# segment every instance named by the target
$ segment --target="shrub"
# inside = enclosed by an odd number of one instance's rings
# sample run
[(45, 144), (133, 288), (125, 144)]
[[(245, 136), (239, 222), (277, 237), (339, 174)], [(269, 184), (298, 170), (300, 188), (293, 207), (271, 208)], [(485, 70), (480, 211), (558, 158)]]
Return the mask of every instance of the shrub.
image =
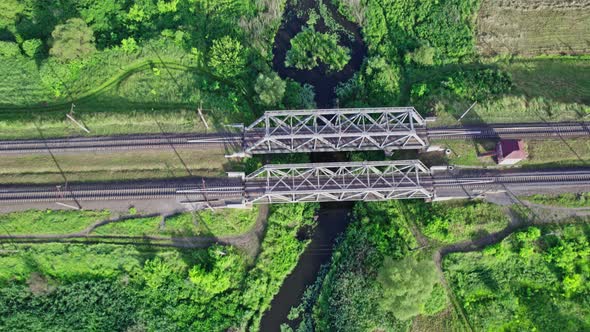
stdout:
[(31, 58), (35, 58), (40, 52), (43, 44), (41, 40), (39, 39), (29, 39), (31, 40), (27, 40), (22, 43), (22, 48), (24, 52), (27, 56)]
[(455, 94), (462, 98), (470, 99), (474, 101), (482, 101), (494, 95), (499, 95), (510, 91), (512, 84), (511, 79), (509, 74), (498, 70), (488, 69), (473, 71), (460, 71), (454, 74), (444, 81), (443, 84)]
[(0, 42), (0, 56), (5, 57), (15, 57), (19, 55), (20, 54), (20, 50), (17, 44), (13, 42), (1, 41)]
[(437, 280), (434, 263), (430, 261), (418, 261), (412, 257), (407, 257), (403, 259), (396, 261), (390, 258), (386, 258), (377, 278), (383, 289), (381, 304), (386, 310), (391, 312), (398, 319), (404, 321), (424, 312), (424, 307), (432, 292), (434, 284)]
[(261, 73), (257, 78), (255, 85), (255, 90), (262, 104), (269, 106), (275, 106), (279, 104), (282, 100), (286, 88), (286, 84), (275, 72), (267, 76)]
[(53, 42), (52, 47), (50, 50), (50, 55), (54, 56), (62, 61), (67, 62), (76, 59), (80, 59), (96, 51), (94, 43), (95, 39), (91, 28), (87, 26), (85, 22), (79, 18), (73, 18), (66, 21), (66, 23), (61, 25), (56, 26), (52, 34)]
[(209, 58), (210, 56), (209, 65), (213, 73), (223, 78), (231, 78), (239, 75), (244, 71), (246, 62), (245, 51), (240, 42), (229, 36), (225, 36), (219, 39), (214, 40), (211, 48), (209, 52)]
[(310, 70), (318, 66), (320, 62), (325, 64), (330, 71), (339, 71), (343, 69), (350, 60), (350, 51), (346, 48), (338, 45), (338, 38), (336, 34), (329, 34), (317, 32), (313, 27), (306, 27), (291, 40), (291, 48), (287, 53), (285, 63), (286, 67), (294, 67), (298, 69), (302, 69)]

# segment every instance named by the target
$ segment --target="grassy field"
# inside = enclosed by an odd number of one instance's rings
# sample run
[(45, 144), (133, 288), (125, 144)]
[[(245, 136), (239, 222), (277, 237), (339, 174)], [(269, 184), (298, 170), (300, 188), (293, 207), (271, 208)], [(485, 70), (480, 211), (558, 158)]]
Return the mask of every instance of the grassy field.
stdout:
[(509, 54), (531, 56), (542, 54), (582, 54), (590, 52), (590, 45), (587, 38), (582, 37), (590, 35), (590, 6), (587, 1), (547, 0), (483, 0), (481, 4), (477, 19), (476, 30), (477, 48), (481, 54), (488, 56), (499, 54)]
[(258, 213), (257, 209), (244, 210), (232, 209), (222, 209), (214, 212), (208, 211), (201, 211), (195, 214), (185, 213), (166, 218), (162, 228), (160, 225), (161, 221), (161, 217), (131, 219), (117, 222), (113, 222), (96, 228), (91, 234), (95, 235), (130, 236), (171, 236), (175, 237), (196, 236), (228, 236), (242, 234), (250, 230), (256, 221)]
[(533, 203), (546, 205), (553, 206), (568, 207), (573, 208), (590, 208), (590, 192), (586, 192), (582, 193), (570, 193), (555, 195), (545, 195), (539, 194), (530, 196), (522, 197), (522, 199), (526, 200)]
[(109, 218), (110, 214), (107, 210), (99, 211), (52, 211), (50, 210), (44, 211), (30, 210), (32, 211), (19, 212), (0, 215), (0, 234), (5, 235), (34, 234), (66, 234), (79, 232), (96, 222)]
[[(559, 166), (587, 166), (590, 162), (590, 141), (583, 139), (566, 139), (562, 140), (525, 140), (528, 158), (518, 164), (524, 167)], [(449, 156), (445, 156), (438, 159), (438, 163), (448, 163), (454, 165), (481, 166), (494, 166), (497, 164), (492, 157), (478, 157), (481, 153), (492, 150), (496, 147), (494, 141), (478, 140), (473, 141), (459, 140), (434, 140), (430, 143), (450, 148), (452, 152)], [(423, 158), (427, 160), (436, 158), (441, 153), (426, 153)]]
[(422, 233), (432, 240), (442, 244), (447, 244), (469, 240), (477, 239), (483, 235), (499, 231), (508, 226), (509, 219), (504, 210), (499, 206), (490, 203), (469, 201), (452, 201), (450, 202), (440, 202), (430, 203), (416, 202), (412, 204), (408, 204), (407, 208), (411, 211), (408, 215), (415, 219), (416, 223)]
[(229, 167), (228, 161), (224, 156), (224, 151), (220, 149), (198, 150), (180, 148), (175, 151), (170, 149), (152, 150), (124, 151), (109, 153), (96, 152), (69, 154), (56, 154), (54, 159), (47, 154), (16, 156), (5, 156), (0, 159), (0, 183), (45, 183), (64, 182), (64, 176), (69, 181), (92, 181), (125, 180), (148, 178), (163, 178), (189, 176), (224, 176), (224, 167)]
[(75, 103), (75, 116), (88, 127), (92, 135), (102, 135), (153, 132), (204, 132), (206, 128), (195, 111), (201, 104), (210, 126), (216, 127), (226, 121), (249, 122), (253, 119), (249, 98), (245, 97), (243, 88), (237, 83), (214, 77), (202, 65), (202, 59), (171, 44), (156, 41), (134, 54), (127, 54), (118, 50), (105, 50), (78, 64), (65, 65), (49, 60), (44, 62), (38, 67), (34, 60), (22, 57), (7, 58), (0, 68), (0, 73), (6, 78), (0, 86), (0, 139), (50, 137), (60, 137), (74, 135), (88, 135), (64, 117)]
[[(471, 111), (462, 119), (461, 123), (492, 123), (515, 122), (570, 121), (590, 121), (590, 79), (590, 59), (586, 57), (576, 58), (552, 58), (518, 59), (507, 62), (492, 63), (511, 75), (513, 83), (513, 89), (509, 94), (495, 97), (487, 101), (475, 104)], [(436, 102), (433, 107), (437, 120), (433, 125), (456, 125), (461, 124), (456, 120), (472, 105), (472, 101), (464, 100), (443, 93), (437, 97)]]

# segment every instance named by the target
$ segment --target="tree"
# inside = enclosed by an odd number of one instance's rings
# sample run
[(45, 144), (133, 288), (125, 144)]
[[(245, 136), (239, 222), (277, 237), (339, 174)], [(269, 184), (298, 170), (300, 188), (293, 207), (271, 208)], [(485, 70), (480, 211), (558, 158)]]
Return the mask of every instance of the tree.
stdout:
[(92, 53), (96, 50), (94, 43), (95, 40), (92, 29), (88, 27), (82, 19), (76, 18), (68, 19), (65, 24), (56, 26), (52, 33), (53, 43), (52, 47), (49, 54), (65, 62), (82, 58)]
[(262, 73), (258, 75), (255, 85), (255, 90), (259, 97), (261, 103), (267, 106), (276, 106), (281, 102), (285, 92), (286, 84), (275, 72), (267, 76)]
[(138, 46), (136, 40), (132, 37), (128, 37), (130, 38), (123, 39), (121, 42), (121, 49), (126, 53), (133, 53), (138, 50)]
[(195, 265), (189, 272), (189, 278), (194, 285), (200, 290), (200, 293), (204, 301), (231, 288), (236, 287), (238, 282), (243, 276), (245, 268), (244, 263), (241, 257), (233, 248), (215, 245), (208, 248), (209, 259), (212, 260), (210, 268), (200, 265)]
[(225, 36), (219, 39), (214, 40), (211, 48), (209, 52), (209, 65), (212, 69), (213, 73), (223, 78), (229, 78), (237, 76), (243, 72), (246, 65), (245, 52), (240, 42), (229, 36)]
[(411, 257), (407, 257), (401, 260), (395, 261), (389, 257), (385, 259), (383, 267), (380, 270), (377, 279), (381, 285), (383, 290), (383, 296), (380, 303), (384, 310), (391, 312), (398, 319), (404, 321), (424, 312), (425, 303), (430, 298), (436, 279), (436, 274), (434, 264), (429, 261), (418, 261)]
[(0, 3), (0, 28), (7, 27), (13, 25), (16, 17), (19, 14), (24, 10), (24, 5), (20, 1), (16, 0), (2, 0)]
[(0, 57), (15, 57), (19, 55), (20, 55), (20, 50), (17, 43), (5, 41), (0, 41)]
[(22, 48), (24, 52), (27, 56), (31, 58), (35, 58), (39, 53), (43, 44), (41, 40), (39, 39), (29, 39), (31, 40), (27, 40), (22, 43)]
[(434, 64), (434, 60), (435, 50), (434, 48), (428, 45), (424, 45), (416, 49), (412, 54), (411, 52), (411, 57), (414, 62), (420, 65), (427, 66), (433, 65)]
[(382, 104), (390, 104), (395, 102), (399, 96), (400, 90), (400, 86), (399, 82), (401, 76), (399, 67), (391, 64), (383, 57), (377, 56), (368, 59), (364, 71), (364, 79), (367, 84), (369, 95), (373, 101)]

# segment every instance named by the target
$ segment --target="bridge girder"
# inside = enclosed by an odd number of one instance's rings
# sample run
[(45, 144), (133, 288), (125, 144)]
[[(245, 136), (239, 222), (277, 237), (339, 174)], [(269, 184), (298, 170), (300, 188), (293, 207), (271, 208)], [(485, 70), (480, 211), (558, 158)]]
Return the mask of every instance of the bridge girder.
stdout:
[(329, 109), (277, 111), (269, 111), (249, 126), (244, 129), (244, 151), (250, 154), (337, 151), (374, 150), (423, 149), (428, 145), (425, 130), (425, 121), (413, 107), (383, 107), (385, 108)]
[[(363, 200), (368, 201), (417, 198), (429, 199), (433, 197), (432, 189), (423, 186), (423, 180), (430, 179), (430, 170), (418, 160), (408, 160), (406, 161), (391, 161), (303, 164), (266, 165), (245, 178), (246, 199), (247, 203), (285, 203), (308, 202), (347, 201)], [(248, 192), (257, 192), (263, 193), (249, 197)]]

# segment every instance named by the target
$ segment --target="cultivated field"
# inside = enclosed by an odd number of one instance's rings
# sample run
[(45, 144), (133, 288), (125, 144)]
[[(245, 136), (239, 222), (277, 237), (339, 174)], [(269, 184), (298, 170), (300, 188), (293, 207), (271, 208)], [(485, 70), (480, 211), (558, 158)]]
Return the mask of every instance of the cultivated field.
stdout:
[(590, 0), (483, 0), (477, 19), (477, 45), (480, 53), (487, 56), (492, 56), (498, 54), (509, 54), (531, 56), (542, 54), (581, 54), (590, 52)]

